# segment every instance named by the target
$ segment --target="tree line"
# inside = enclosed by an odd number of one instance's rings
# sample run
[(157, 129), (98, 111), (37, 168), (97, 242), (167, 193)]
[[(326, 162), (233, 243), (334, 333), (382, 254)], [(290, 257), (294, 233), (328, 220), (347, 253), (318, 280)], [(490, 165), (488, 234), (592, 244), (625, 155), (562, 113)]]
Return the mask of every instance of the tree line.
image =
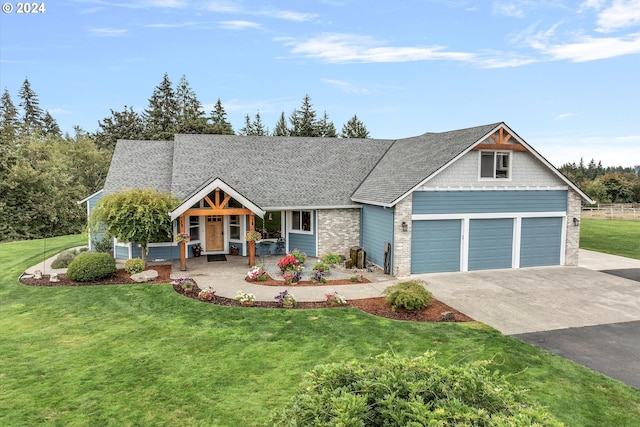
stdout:
[[(147, 108), (140, 114), (126, 105), (122, 111), (110, 110), (111, 114), (98, 122), (98, 128), (90, 133), (75, 125), (73, 134), (63, 133), (54, 117), (40, 106), (39, 98), (27, 77), (17, 92), (16, 104), (6, 87), (0, 99), (0, 241), (30, 239), (80, 233), (86, 225), (85, 207), (76, 203), (103, 187), (117, 139), (129, 139), (172, 140), (175, 133), (222, 134), (236, 135), (219, 98), (208, 115), (184, 75), (175, 87), (166, 73), (150, 95)], [(258, 111), (252, 119), (247, 113), (244, 124), (236, 134), (249, 135), (299, 136), (343, 138), (368, 138), (369, 134), (363, 122), (355, 115), (343, 126), (339, 135), (325, 110), (320, 117), (313, 107), (309, 96), (305, 95), (300, 107), (293, 110), (287, 119), (283, 111), (271, 132), (264, 124)]]
[(620, 203), (640, 203), (640, 164), (633, 167), (603, 167), (601, 162), (596, 163), (593, 158), (586, 166), (582, 157), (577, 165), (576, 163), (566, 163), (559, 168), (562, 173), (573, 182), (579, 186), (585, 193), (599, 204)]

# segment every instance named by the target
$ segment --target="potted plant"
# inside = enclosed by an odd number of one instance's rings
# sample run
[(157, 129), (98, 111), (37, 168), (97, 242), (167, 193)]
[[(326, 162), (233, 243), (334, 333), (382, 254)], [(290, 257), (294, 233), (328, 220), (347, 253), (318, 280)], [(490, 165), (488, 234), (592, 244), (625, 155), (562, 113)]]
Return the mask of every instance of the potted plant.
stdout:
[(300, 250), (296, 248), (291, 253), (291, 255), (295, 257), (297, 260), (299, 265), (300, 264), (304, 264), (306, 260), (307, 256), (305, 252), (301, 252)]
[(195, 286), (195, 282), (190, 278), (186, 277), (184, 278), (180, 278), (173, 280), (172, 284), (180, 286), (183, 290), (185, 292), (189, 292), (194, 289), (192, 288)]
[(296, 306), (297, 305), (297, 301), (294, 296), (294, 295), (288, 292), (288, 290), (284, 290), (278, 294), (274, 297), (284, 308), (292, 308)]
[(267, 274), (265, 270), (264, 270), (262, 266), (254, 266), (247, 274), (247, 278), (248, 276), (251, 280), (260, 281), (266, 281), (267, 279)]
[(337, 306), (346, 305), (347, 301), (345, 297), (341, 295), (336, 292), (335, 292), (331, 294), (325, 294), (325, 298), (327, 303), (332, 306)]
[(200, 257), (202, 253), (203, 249), (199, 244), (198, 244), (191, 246), (194, 257)]
[(215, 292), (212, 288), (208, 287), (199, 292), (198, 297), (201, 301), (212, 301), (213, 297), (215, 296)]
[(233, 244), (230, 248), (230, 255), (234, 256), (238, 256), (239, 254), (239, 250), (238, 246), (234, 245)]
[(190, 241), (190, 236), (189, 234), (185, 232), (186, 233), (179, 233), (175, 236), (174, 240), (176, 243), (180, 243), (184, 242), (186, 243)]
[(255, 230), (251, 230), (253, 231), (247, 231), (246, 235), (245, 236), (245, 240), (249, 242), (256, 242), (261, 240), (262, 238), (261, 234), (257, 231)]
[(244, 293), (246, 292), (240, 290), (234, 298), (235, 300), (240, 302), (242, 306), (252, 306), (254, 303), (255, 299), (255, 295), (250, 293)]

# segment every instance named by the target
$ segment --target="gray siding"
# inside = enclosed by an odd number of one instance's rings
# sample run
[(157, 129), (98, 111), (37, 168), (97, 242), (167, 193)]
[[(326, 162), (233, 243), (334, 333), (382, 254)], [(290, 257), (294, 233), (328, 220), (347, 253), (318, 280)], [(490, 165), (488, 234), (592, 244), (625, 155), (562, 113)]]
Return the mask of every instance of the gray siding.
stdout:
[(411, 274), (438, 272), (451, 272), (460, 270), (461, 228), (461, 220), (435, 220), (433, 221), (414, 221), (412, 225), (411, 266)]
[(385, 242), (393, 243), (393, 227), (394, 213), (393, 209), (385, 209), (381, 207), (369, 205), (364, 205), (362, 211), (362, 234), (361, 245), (367, 253), (367, 259), (379, 266), (384, 266), (384, 246)]
[(565, 212), (567, 207), (567, 190), (515, 190), (513, 191), (420, 191), (413, 193), (413, 214), (454, 214), (477, 213), (526, 212)]

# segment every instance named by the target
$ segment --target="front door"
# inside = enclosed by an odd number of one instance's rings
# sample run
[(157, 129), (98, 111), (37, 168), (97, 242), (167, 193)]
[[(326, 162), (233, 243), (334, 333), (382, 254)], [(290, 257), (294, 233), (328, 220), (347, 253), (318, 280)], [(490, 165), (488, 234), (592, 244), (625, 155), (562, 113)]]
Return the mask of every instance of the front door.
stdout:
[(206, 225), (206, 246), (205, 250), (209, 252), (214, 251), (221, 251), (224, 249), (223, 220), (223, 216), (207, 216)]

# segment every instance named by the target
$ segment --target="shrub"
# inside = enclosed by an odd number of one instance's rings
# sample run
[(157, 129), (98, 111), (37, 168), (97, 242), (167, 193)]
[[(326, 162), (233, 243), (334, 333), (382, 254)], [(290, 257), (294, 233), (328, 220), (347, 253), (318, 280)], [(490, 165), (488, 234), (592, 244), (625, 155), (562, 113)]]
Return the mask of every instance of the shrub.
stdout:
[(411, 281), (401, 282), (386, 288), (383, 292), (386, 301), (391, 305), (394, 310), (399, 307), (409, 310), (416, 310), (426, 307), (431, 304), (432, 298), (432, 294), (423, 287), (425, 282), (418, 280), (409, 280)]
[(79, 253), (76, 249), (72, 249), (65, 251), (61, 252), (52, 263), (51, 266), (53, 269), (67, 268), (73, 260)]
[(323, 256), (323, 262), (330, 265), (336, 264), (340, 264), (342, 261), (342, 256), (338, 254), (334, 253), (329, 253)]
[(68, 265), (67, 276), (71, 281), (87, 282), (111, 276), (116, 273), (116, 266), (115, 259), (108, 254), (102, 253), (90, 253), (89, 252), (80, 254)]
[(304, 264), (306, 260), (307, 256), (305, 252), (301, 252), (300, 250), (296, 248), (291, 253), (291, 254), (298, 262), (298, 264)]
[(98, 241), (93, 241), (93, 247), (96, 252), (103, 253), (108, 253), (112, 251), (112, 240), (109, 238), (104, 238)]
[(329, 272), (330, 270), (330, 268), (328, 264), (323, 262), (318, 262), (313, 266), (313, 270), (316, 271), (323, 273), (325, 272)]
[(428, 425), (501, 426), (560, 426), (564, 425), (546, 412), (543, 407), (529, 402), (524, 390), (519, 389), (508, 382), (505, 376), (487, 370), (488, 361), (478, 361), (462, 365), (440, 366), (435, 362), (435, 352), (411, 359), (385, 354), (364, 362), (356, 361), (317, 366), (305, 377), (296, 394), (284, 409), (272, 413), (267, 426), (300, 426), (304, 425), (325, 426), (424, 426)]
[(142, 272), (144, 269), (144, 262), (142, 259), (138, 258), (131, 258), (133, 259), (128, 259), (125, 261), (124, 268), (127, 273), (132, 274), (136, 274)]

